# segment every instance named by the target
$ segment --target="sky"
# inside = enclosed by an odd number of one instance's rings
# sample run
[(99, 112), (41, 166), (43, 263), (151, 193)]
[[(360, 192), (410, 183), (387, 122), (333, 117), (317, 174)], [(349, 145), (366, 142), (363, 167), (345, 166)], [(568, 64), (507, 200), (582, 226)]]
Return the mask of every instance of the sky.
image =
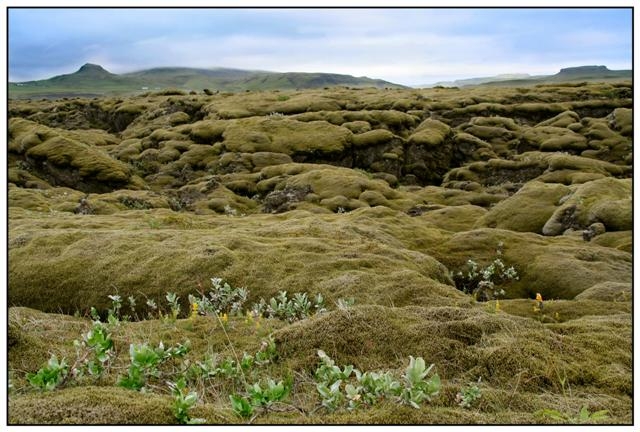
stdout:
[(328, 72), (383, 79), (403, 85), (418, 85), (458, 79), (512, 73), (553, 74), (565, 67), (588, 65), (605, 65), (612, 69), (632, 69), (632, 9), (561, 8), (555, 9), (390, 9), (72, 9), (10, 9), (8, 17), (8, 61), (10, 81), (28, 81), (73, 72), (86, 62), (95, 63), (116, 74), (163, 66), (176, 66), (206, 68), (222, 67), (283, 72)]

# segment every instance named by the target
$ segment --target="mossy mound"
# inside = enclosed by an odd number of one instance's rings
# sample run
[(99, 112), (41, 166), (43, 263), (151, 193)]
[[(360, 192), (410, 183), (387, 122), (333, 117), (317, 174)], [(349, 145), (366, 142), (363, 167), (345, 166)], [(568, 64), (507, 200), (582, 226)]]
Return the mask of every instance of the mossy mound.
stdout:
[(628, 136), (632, 135), (632, 122), (633, 114), (631, 109), (625, 108), (616, 108), (611, 114), (608, 118), (609, 118), (611, 128), (620, 132), (621, 135)]
[(87, 195), (74, 189), (66, 188), (30, 189), (21, 188), (10, 185), (8, 191), (9, 207), (19, 208), (42, 212), (73, 212), (76, 208), (82, 198)]
[(427, 119), (420, 124), (415, 130), (413, 134), (410, 136), (408, 141), (410, 145), (432, 147), (436, 147), (442, 144), (451, 131), (449, 126), (437, 120)]
[(519, 275), (519, 280), (503, 286), (509, 298), (535, 298), (536, 293), (541, 293), (544, 298), (571, 299), (596, 283), (609, 281), (629, 283), (631, 274), (631, 254), (618, 250), (584, 242), (581, 237), (575, 238), (568, 236), (550, 238), (531, 233), (521, 233), (505, 230), (483, 228), (472, 231), (457, 233), (442, 244), (426, 246), (426, 251), (452, 270), (463, 269), (467, 260), (472, 259), (484, 267), (494, 260), (499, 243), (504, 245), (503, 260), (514, 266)]
[[(310, 370), (317, 362), (316, 350), (322, 349), (339, 364), (351, 364), (365, 370), (402, 367), (400, 360), (413, 352), (434, 363), (442, 380), (463, 382), (481, 376), (483, 381), (495, 388), (507, 388), (518, 380), (521, 391), (538, 392), (558, 389), (558, 373), (565, 373), (571, 387), (610, 384), (610, 393), (630, 394), (630, 313), (598, 317), (590, 316), (574, 319), (548, 328), (535, 319), (521, 318), (505, 313), (489, 313), (475, 308), (425, 307), (391, 308), (379, 306), (368, 306), (340, 310), (312, 318), (277, 331), (275, 336), (283, 358), (296, 358), (291, 367)], [(594, 345), (582, 345), (583, 339), (599, 321), (606, 325), (596, 332), (602, 335), (616, 327), (621, 332), (614, 337), (605, 337), (612, 345), (611, 357), (600, 347), (602, 343), (594, 341)], [(612, 361), (607, 371), (590, 370), (590, 364), (608, 363), (605, 357)], [(575, 333), (570, 333), (569, 328), (575, 329)]]
[(629, 302), (632, 297), (632, 286), (628, 283), (605, 282), (594, 285), (576, 296), (576, 300), (591, 299), (606, 302)]
[(145, 394), (115, 387), (84, 387), (72, 388), (46, 394), (30, 394), (13, 398), (9, 403), (9, 424), (91, 424), (95, 425), (116, 424), (175, 424), (171, 409), (170, 397), (151, 394)]
[[(189, 339), (188, 361), (195, 362), (212, 353), (232, 355), (227, 334), (237, 352), (254, 352), (267, 332), (274, 332), (278, 357), (266, 370), (270, 376), (291, 375), (294, 384), (290, 402), (298, 409), (282, 411), (272, 410), (255, 419), (260, 423), (338, 423), (342, 422), (442, 424), (459, 423), (460, 416), (473, 423), (492, 423), (501, 419), (526, 423), (547, 422), (536, 412), (543, 409), (562, 409), (577, 413), (583, 405), (591, 410), (606, 409), (612, 423), (628, 423), (631, 400), (630, 349), (631, 318), (628, 312), (568, 318), (546, 324), (539, 319), (514, 316), (510, 311), (513, 302), (505, 301), (502, 308), (508, 313), (462, 303), (456, 306), (391, 307), (381, 306), (355, 306), (331, 311), (288, 325), (278, 321), (264, 320), (264, 331), (240, 318), (230, 318), (223, 332), (218, 320), (208, 317), (170, 321), (122, 322), (112, 330), (116, 347), (145, 342), (155, 347), (162, 340), (167, 347)], [(18, 424), (138, 424), (174, 424), (168, 389), (155, 388), (147, 394), (115, 387), (117, 371), (126, 367), (129, 361), (126, 349), (117, 349), (112, 371), (97, 384), (89, 382), (45, 393), (19, 388), (10, 396), (8, 422)], [(341, 409), (332, 414), (320, 409), (318, 396), (304, 389), (316, 386), (311, 375), (318, 364), (317, 349), (322, 349), (340, 365), (351, 364), (362, 370), (390, 370), (400, 376), (410, 355), (420, 356), (433, 365), (442, 382), (441, 393), (420, 410), (400, 406), (391, 398), (373, 407), (349, 411)], [(23, 337), (35, 339), (48, 336), (49, 350), (71, 358), (73, 349), (67, 340), (86, 330), (91, 323), (85, 318), (66, 318), (22, 308), (10, 308), (10, 318)], [(195, 385), (201, 399), (191, 413), (192, 417), (204, 417), (208, 423), (234, 423), (242, 421), (231, 413), (227, 398), (230, 387), (213, 382), (217, 389), (209, 392)], [(459, 407), (456, 395), (462, 387), (479, 379), (482, 397), (471, 411)], [(31, 353), (15, 343), (11, 366), (14, 386), (23, 384), (22, 378), (15, 375), (15, 367)], [(546, 302), (544, 307), (569, 312), (570, 301), (563, 310), (560, 302)], [(44, 350), (35, 360), (46, 361), (48, 353)], [(563, 385), (572, 389), (571, 394), (563, 393)], [(607, 368), (597, 368), (596, 364), (608, 364)], [(604, 389), (593, 393), (599, 385)]]
[[(105, 306), (114, 285), (122, 295), (134, 295), (142, 291), (149, 296), (161, 297), (169, 288), (185, 297), (198, 283), (217, 275), (227, 278), (236, 285), (249, 287), (252, 300), (273, 295), (284, 288), (292, 292), (320, 292), (333, 302), (339, 297), (354, 297), (358, 302), (402, 305), (427, 302), (440, 302), (439, 298), (458, 298), (463, 295), (451, 286), (447, 269), (430, 256), (408, 249), (386, 234), (384, 243), (379, 243), (375, 231), (358, 228), (367, 220), (378, 226), (375, 209), (366, 209), (346, 219), (340, 215), (327, 215), (325, 220), (318, 224), (319, 215), (303, 212), (281, 215), (265, 215), (248, 218), (225, 216), (203, 220), (208, 231), (179, 229), (188, 224), (167, 209), (137, 211), (114, 216), (68, 216), (60, 218), (60, 224), (41, 229), (26, 224), (13, 230), (11, 241), (29, 231), (21, 247), (10, 248), (10, 269), (11, 287), (9, 301), (11, 305), (23, 305), (47, 311), (64, 310), (70, 312), (87, 309), (85, 305)], [(162, 262), (163, 272), (157, 272), (158, 264)], [(104, 286), (106, 277), (113, 285)], [(407, 216), (407, 221), (420, 222)], [(433, 228), (429, 235), (438, 235)]]
[(405, 163), (403, 170), (405, 175), (411, 175), (418, 179), (421, 184), (439, 184), (445, 174), (450, 168), (453, 157), (452, 132), (449, 126), (442, 122), (432, 119), (427, 119), (418, 126), (408, 140), (404, 157)]
[(505, 185), (512, 184), (516, 190), (528, 181), (535, 180), (546, 183), (579, 184), (606, 177), (626, 178), (631, 174), (631, 167), (612, 163), (595, 159), (555, 152), (546, 153), (535, 151), (515, 155), (510, 160), (494, 158), (487, 161), (479, 161), (457, 168), (451, 169), (443, 179), (442, 185), (446, 187), (456, 187), (462, 182), (473, 182), (486, 186)]
[(574, 112), (569, 110), (561, 113), (556, 116), (542, 122), (536, 125), (537, 127), (544, 126), (548, 126), (560, 128), (566, 128), (580, 121), (580, 118), (578, 114)]
[(95, 140), (85, 143), (77, 139), (85, 140), (89, 132), (71, 132), (53, 129), (20, 119), (12, 119), (9, 126), (10, 141), (8, 147), (10, 153), (17, 155), (24, 165), (29, 167), (35, 176), (54, 186), (62, 186), (71, 187), (85, 192), (98, 191), (107, 191), (127, 185), (131, 177), (131, 172), (128, 166), (110, 157), (103, 148), (114, 143), (99, 142), (104, 146), (97, 145)]
[(633, 238), (632, 231), (618, 231), (616, 232), (606, 232), (599, 235), (592, 239), (593, 243), (603, 246), (610, 247), (624, 251), (632, 254), (633, 248)]
[(458, 232), (467, 231), (477, 224), (478, 220), (486, 216), (487, 210), (481, 207), (473, 205), (462, 205), (458, 206), (450, 206), (425, 212), (420, 218), (423, 219), (443, 230)]
[(477, 222), (476, 227), (486, 227), (504, 229), (522, 232), (533, 232), (542, 234), (542, 229), (557, 207), (559, 200), (570, 192), (569, 188), (560, 184), (547, 184), (535, 181), (529, 181), (519, 191), (512, 196), (498, 203), (485, 215)]
[(562, 205), (556, 209), (551, 217), (545, 224), (542, 231), (545, 235), (559, 235), (569, 229), (585, 229), (590, 225), (597, 222), (603, 223), (608, 231), (623, 231), (631, 229), (632, 225), (631, 212), (631, 179), (626, 179), (604, 178), (588, 182), (573, 188), (572, 193), (566, 195), (562, 201)]
[(574, 154), (579, 154), (583, 151), (589, 148), (586, 137), (563, 127), (546, 125), (544, 126), (539, 125), (535, 127), (527, 129), (522, 136), (523, 145), (536, 150), (555, 152), (570, 152)]
[[(291, 380), (290, 398), (253, 418), (252, 423), (508, 424), (573, 422), (582, 408), (607, 411), (606, 422), (632, 424), (632, 88), (630, 83), (569, 83), (517, 88), (497, 86), (421, 89), (374, 89), (335, 87), (314, 90), (184, 93), (181, 89), (138, 96), (8, 101), (8, 333), (9, 419), (11, 423), (174, 423), (169, 375), (153, 380), (146, 395), (116, 387), (130, 363), (127, 346), (132, 343), (170, 346), (190, 341), (185, 363), (166, 364), (163, 372), (185, 370), (208, 356), (239, 359), (244, 352), (255, 353), (270, 333), (277, 339), (277, 357), (260, 371), (245, 370), (244, 379), (189, 382), (200, 399), (191, 414), (213, 423), (245, 423), (230, 408), (229, 398), (259, 379)], [(390, 397), (373, 407), (329, 412), (321, 404), (314, 376), (320, 348), (342, 365), (350, 363), (364, 371), (388, 370), (401, 380), (409, 356), (423, 357), (442, 378), (440, 393), (418, 411)], [(93, 305), (105, 319), (114, 293), (124, 299), (122, 313), (131, 317), (111, 327), (116, 348), (111, 369), (98, 381), (86, 375), (48, 393), (32, 388), (25, 375), (42, 367), (53, 354), (72, 363), (77, 356), (75, 344), (92, 327), (88, 311)], [(327, 310), (293, 323), (245, 314), (255, 303), (283, 291), (323, 295)], [(249, 291), (242, 316), (200, 316), (190, 318), (189, 294), (206, 294), (213, 276)], [(473, 259), (481, 272), (498, 258), (516, 270), (519, 278), (496, 284), (506, 295), (483, 302), (457, 288)], [(460, 407), (458, 393), (475, 382), (483, 393), (470, 410)], [(166, 293), (178, 294), (181, 309), (177, 320), (170, 319)], [(562, 421), (544, 415), (545, 408), (567, 415)]]
[(262, 152), (270, 152), (283, 153), (304, 159), (314, 154), (328, 156), (341, 153), (350, 146), (352, 133), (348, 129), (332, 125), (324, 121), (312, 122), (303, 122), (282, 118), (255, 118), (239, 120), (229, 125), (223, 134), (224, 138), (223, 146), (226, 151), (247, 153)]

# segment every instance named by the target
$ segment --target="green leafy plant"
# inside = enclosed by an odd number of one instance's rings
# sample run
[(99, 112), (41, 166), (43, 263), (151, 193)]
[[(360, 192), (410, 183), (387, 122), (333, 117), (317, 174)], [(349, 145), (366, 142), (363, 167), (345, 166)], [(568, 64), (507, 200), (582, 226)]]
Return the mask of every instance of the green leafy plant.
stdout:
[(354, 370), (354, 365), (347, 365), (342, 369), (338, 366), (335, 363), (324, 351), (318, 349), (317, 353), (321, 361), (321, 362), (315, 372), (315, 376), (317, 381), (326, 383), (330, 385), (337, 381), (343, 381), (349, 378)]
[(119, 385), (126, 388), (134, 390), (140, 390), (145, 387), (148, 378), (160, 378), (161, 374), (159, 367), (162, 362), (171, 358), (184, 356), (188, 351), (188, 346), (181, 344), (172, 348), (165, 349), (164, 345), (161, 341), (157, 348), (152, 348), (145, 343), (140, 345), (130, 344), (130, 353), (131, 363), (128, 369), (128, 373), (126, 377), (122, 377), (119, 381)]
[(363, 402), (369, 405), (373, 405), (379, 401), (391, 395), (399, 395), (401, 390), (401, 383), (395, 379), (390, 372), (366, 372), (362, 373), (356, 369), (355, 373), (357, 381), (362, 389)]
[(276, 297), (272, 297), (266, 302), (262, 297), (259, 302), (253, 305), (252, 312), (256, 315), (263, 315), (269, 318), (277, 318), (284, 321), (291, 322), (307, 318), (314, 313), (320, 313), (326, 311), (324, 299), (320, 294), (316, 295), (313, 302), (310, 300), (307, 293), (294, 293), (292, 298), (289, 297), (286, 291), (280, 291)]
[(206, 379), (215, 377), (219, 373), (218, 362), (215, 356), (208, 355), (201, 361), (196, 361), (190, 365), (187, 371), (188, 376), (193, 379)]
[(42, 390), (49, 391), (54, 389), (63, 382), (69, 371), (69, 367), (64, 358), (60, 362), (55, 355), (52, 355), (45, 366), (39, 369), (37, 373), (28, 373), (26, 377), (29, 383), (33, 386)]
[(172, 408), (174, 416), (180, 424), (201, 424), (206, 422), (206, 420), (202, 418), (190, 418), (189, 411), (196, 405), (198, 398), (197, 392), (189, 391), (186, 386), (186, 382), (183, 377), (174, 382), (167, 382), (171, 390), (174, 397)]
[(262, 384), (257, 382), (250, 386), (248, 390), (251, 403), (254, 407), (260, 407), (266, 410), (274, 403), (285, 399), (291, 391), (290, 384), (283, 381), (275, 382), (273, 379), (269, 378)]
[(167, 302), (170, 307), (171, 312), (170, 319), (174, 320), (174, 322), (177, 318), (180, 312), (181, 307), (180, 306), (179, 301), (178, 303), (179, 297), (173, 292), (167, 292), (166, 296), (165, 297)]
[(199, 298), (189, 294), (189, 303), (197, 305), (198, 313), (204, 315), (214, 315), (216, 316), (221, 314), (238, 315), (242, 314), (242, 308), (248, 297), (248, 290), (245, 288), (235, 288), (221, 278), (211, 278), (212, 287), (207, 296), (203, 295)]
[(363, 388), (359, 386), (355, 386), (352, 384), (345, 384), (345, 391), (346, 399), (348, 404), (347, 409), (352, 410), (359, 408), (362, 402), (362, 394)]
[(339, 408), (342, 403), (344, 396), (340, 389), (342, 382), (341, 380), (338, 380), (329, 385), (325, 382), (317, 383), (316, 387), (319, 394), (321, 398), (321, 405), (326, 408), (330, 412), (332, 412)]
[[(362, 372), (351, 365), (340, 367), (323, 351), (319, 350), (320, 363), (315, 371), (316, 387), (321, 399), (321, 405), (330, 411), (334, 411), (346, 402), (347, 409), (353, 410), (365, 405), (371, 406), (384, 399), (392, 397), (399, 402), (419, 408), (421, 403), (430, 400), (439, 393), (440, 381), (438, 374), (429, 375), (434, 365), (427, 367), (423, 359), (410, 357), (410, 362), (403, 376), (404, 385), (389, 372)], [(341, 387), (344, 382), (344, 395)]]
[(82, 341), (77, 340), (73, 342), (76, 347), (78, 359), (72, 368), (73, 373), (77, 377), (82, 376), (86, 370), (93, 377), (100, 377), (109, 366), (114, 353), (114, 344), (108, 327), (99, 321), (94, 321), (92, 327), (87, 333), (83, 335)]
[(478, 384), (480, 384), (480, 378), (477, 383), (471, 384), (460, 389), (456, 396), (456, 401), (460, 407), (465, 408), (471, 408), (476, 401), (481, 398), (482, 394)]
[(108, 312), (108, 322), (115, 323), (120, 320), (120, 312), (122, 305), (122, 300), (121, 296), (117, 295), (109, 295), (108, 298), (112, 300), (112, 305)]
[(267, 339), (262, 341), (260, 349), (255, 353), (254, 360), (257, 365), (265, 365), (275, 360), (277, 356), (277, 351), (275, 341), (273, 337), (269, 336)]
[(439, 392), (441, 383), (438, 375), (434, 374), (428, 379), (426, 378), (435, 365), (431, 364), (427, 369), (424, 359), (421, 357), (414, 358), (410, 355), (410, 362), (403, 376), (405, 382), (405, 386), (400, 395), (400, 402), (406, 404), (418, 409), (423, 401), (430, 401), (432, 397), (436, 396)]
[(231, 402), (232, 411), (242, 418), (250, 418), (253, 414), (254, 408), (247, 398), (236, 394), (228, 396)]
[(503, 245), (499, 244), (496, 252), (498, 256), (488, 265), (484, 267), (480, 267), (474, 260), (469, 259), (466, 264), (466, 270), (452, 274), (452, 276), (457, 288), (465, 293), (473, 295), (476, 300), (481, 301), (487, 301), (500, 298), (506, 293), (501, 286), (519, 278), (517, 271), (513, 266), (507, 267), (501, 258)]

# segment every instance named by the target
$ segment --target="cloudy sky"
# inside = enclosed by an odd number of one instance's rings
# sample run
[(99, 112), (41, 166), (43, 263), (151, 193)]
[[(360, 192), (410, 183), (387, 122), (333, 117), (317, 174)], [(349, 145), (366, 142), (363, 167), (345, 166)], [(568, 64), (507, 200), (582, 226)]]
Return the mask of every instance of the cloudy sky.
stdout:
[(260, 9), (20, 9), (10, 8), (8, 24), (8, 57), (10, 82), (40, 79), (74, 71), (86, 62), (96, 63), (115, 73), (123, 73), (157, 66), (226, 67), (256, 70), (341, 73), (383, 79), (406, 85), (430, 84), (438, 81), (509, 73), (553, 74), (563, 67), (586, 65), (605, 65), (612, 69), (632, 69), (632, 9)]

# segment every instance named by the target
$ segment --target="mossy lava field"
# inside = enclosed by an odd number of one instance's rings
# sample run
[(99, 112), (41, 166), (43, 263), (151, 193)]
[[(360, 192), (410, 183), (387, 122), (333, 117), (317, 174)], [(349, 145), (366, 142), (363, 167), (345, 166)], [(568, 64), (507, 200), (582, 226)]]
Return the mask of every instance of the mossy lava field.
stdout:
[(303, 91), (191, 92), (172, 90), (125, 97), (8, 100), (8, 419), (11, 424), (301, 423), (462, 424), (632, 423), (632, 91), (630, 82), (539, 85), (523, 88), (481, 86), (472, 88), (388, 89), (329, 88)]

